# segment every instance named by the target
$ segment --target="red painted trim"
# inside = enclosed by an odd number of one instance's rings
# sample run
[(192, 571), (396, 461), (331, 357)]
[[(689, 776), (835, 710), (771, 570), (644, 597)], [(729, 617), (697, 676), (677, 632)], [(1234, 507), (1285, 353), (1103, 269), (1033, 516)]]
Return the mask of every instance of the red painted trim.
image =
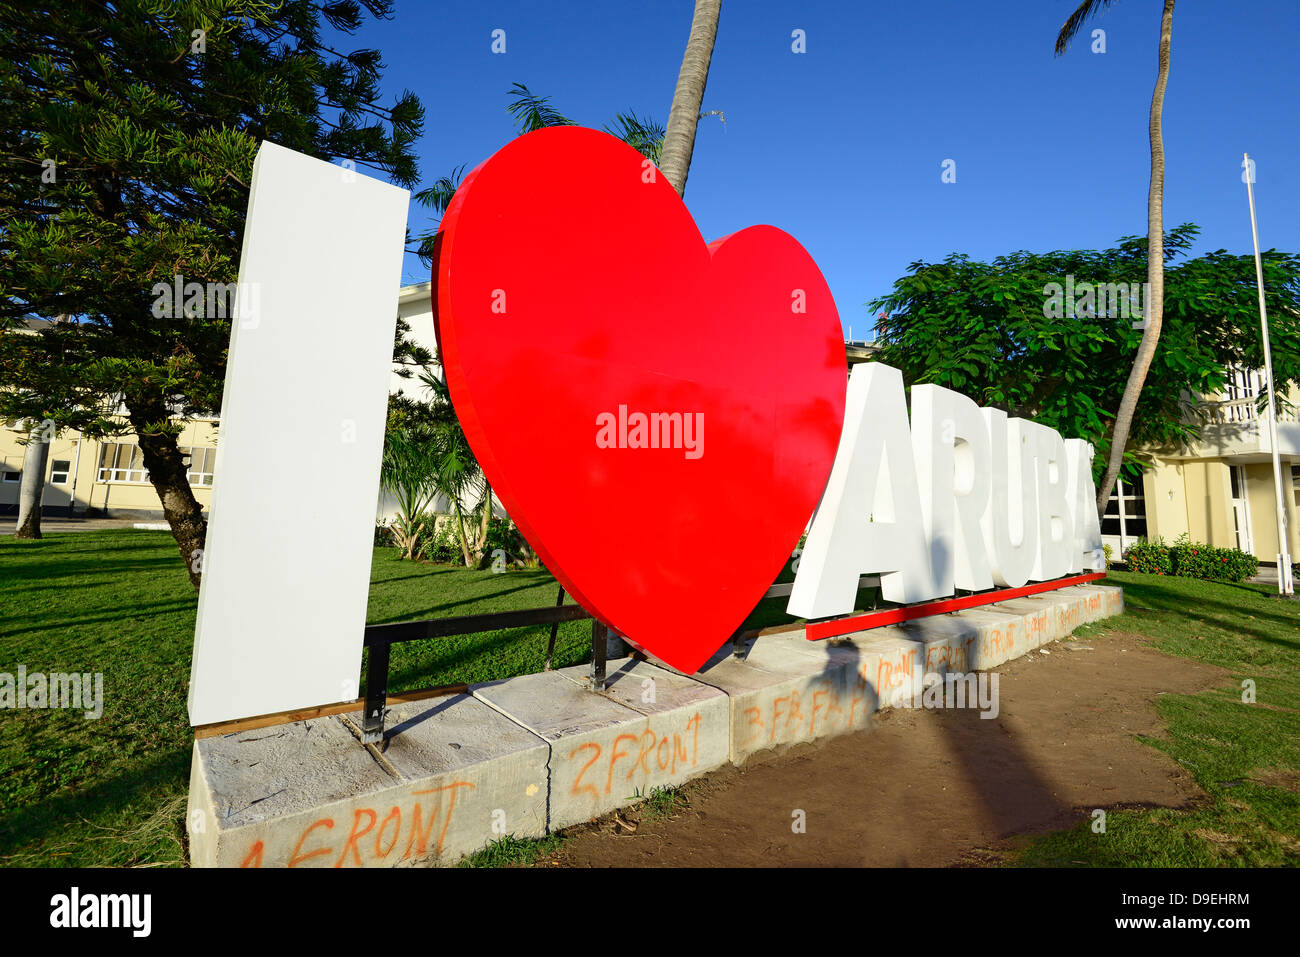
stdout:
[(1081, 584), (1107, 577), (1105, 572), (1095, 572), (1014, 588), (1008, 588), (956, 598), (890, 609), (849, 617), (806, 624), (806, 640), (815, 641), (873, 628), (989, 604)]

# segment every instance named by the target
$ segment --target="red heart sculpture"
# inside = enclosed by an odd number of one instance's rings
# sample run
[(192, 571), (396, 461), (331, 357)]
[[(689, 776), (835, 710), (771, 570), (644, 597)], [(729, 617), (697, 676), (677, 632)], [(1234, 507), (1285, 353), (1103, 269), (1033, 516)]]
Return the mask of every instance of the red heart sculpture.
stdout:
[(752, 226), (706, 246), (687, 209), (660, 172), (631, 147), (604, 132), (556, 126), (518, 137), (473, 171), (460, 187), (441, 222), (434, 273), (435, 324), (450, 394), (473, 451), (503, 505), (547, 567), (583, 607), (604, 623), (682, 671), (692, 674), (737, 629), (787, 562), (823, 490), (839, 442), (847, 380), (842, 333), (833, 299), (814, 261), (792, 237), (771, 226)]

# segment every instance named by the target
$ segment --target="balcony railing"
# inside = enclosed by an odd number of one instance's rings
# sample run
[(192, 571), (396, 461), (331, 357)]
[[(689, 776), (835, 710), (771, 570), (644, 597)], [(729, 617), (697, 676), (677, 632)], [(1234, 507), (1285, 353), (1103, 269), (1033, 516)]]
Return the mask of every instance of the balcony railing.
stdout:
[[(1207, 425), (1224, 425), (1253, 424), (1259, 422), (1267, 422), (1267, 416), (1258, 413), (1255, 396), (1237, 399), (1205, 402), (1199, 405)], [(1276, 418), (1278, 422), (1298, 422), (1295, 410), (1283, 407)]]

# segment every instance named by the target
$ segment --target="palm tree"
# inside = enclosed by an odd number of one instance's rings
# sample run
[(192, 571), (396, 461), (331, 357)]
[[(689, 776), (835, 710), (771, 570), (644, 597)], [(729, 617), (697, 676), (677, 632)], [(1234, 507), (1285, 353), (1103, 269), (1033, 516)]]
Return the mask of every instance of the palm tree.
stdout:
[[(1142, 337), (1118, 408), (1112, 432), (1109, 459), (1104, 478), (1098, 487), (1097, 510), (1103, 513), (1123, 462), (1133, 415), (1159, 339), (1163, 314), (1164, 262), (1163, 212), (1164, 154), (1162, 131), (1162, 115), (1169, 70), (1172, 23), (1175, 0), (1164, 0), (1158, 55), (1158, 72), (1149, 115), (1151, 167), (1148, 200), (1147, 280), (1149, 285)], [(1055, 55), (1061, 56), (1086, 22), (1110, 5), (1113, 0), (1084, 0), (1063, 25), (1056, 40)]]
[[(427, 450), (433, 464), (437, 488), (450, 505), (456, 524), (463, 560), (466, 567), (475, 567), (482, 561), (492, 514), (492, 491), (487, 479), (473, 453), (451, 401), (446, 382), (427, 368), (420, 372), (420, 380), (432, 398), (427, 405), (430, 431)], [(469, 529), (477, 524), (472, 537)], [(441, 366), (440, 355), (436, 361)]]
[[(464, 565), (475, 568), (483, 560), (491, 516), (492, 490), (473, 454), (451, 404), (445, 383), (425, 365), (418, 378), (430, 397), (426, 402), (399, 395), (390, 400), (390, 422), (386, 431), (381, 468), (381, 486), (394, 499), (397, 513), (391, 527), (394, 542), (404, 559), (417, 559), (423, 534), (435, 531), (429, 511), (441, 497), (451, 512)], [(429, 365), (440, 361), (434, 356)]]
[(699, 118), (720, 16), (720, 0), (696, 0), (691, 28), (672, 103), (659, 167), (679, 196), (683, 196), (691, 162)]
[(386, 431), (381, 463), (381, 488), (395, 500), (397, 513), (391, 526), (391, 534), (402, 558), (412, 560), (417, 557), (427, 512), (438, 493), (437, 458), (430, 456), (422, 429), (404, 426)]

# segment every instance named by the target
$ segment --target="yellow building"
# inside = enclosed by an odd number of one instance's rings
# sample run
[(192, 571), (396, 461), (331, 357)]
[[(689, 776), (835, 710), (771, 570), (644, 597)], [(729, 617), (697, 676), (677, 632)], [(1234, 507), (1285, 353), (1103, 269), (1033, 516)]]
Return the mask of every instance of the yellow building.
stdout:
[[(1264, 386), (1259, 371), (1230, 370), (1230, 380), (1224, 392), (1201, 401), (1198, 411), (1203, 420), (1200, 439), (1185, 448), (1153, 450), (1155, 464), (1144, 473), (1141, 486), (1119, 483), (1121, 495), (1113, 493), (1102, 524), (1103, 541), (1113, 546), (1117, 557), (1128, 545), (1142, 537), (1160, 537), (1170, 542), (1186, 532), (1192, 540), (1225, 547), (1235, 547), (1255, 555), (1263, 563), (1276, 563), (1278, 553), (1277, 514), (1268, 413), (1258, 414), (1256, 402)], [(1277, 434), (1289, 550), (1294, 562), (1300, 555), (1300, 423), (1293, 412), (1284, 410), (1278, 415)], [(1300, 403), (1300, 393), (1292, 392), (1289, 397), (1292, 404)]]
[[(74, 430), (60, 431), (50, 445), (41, 514), (51, 516), (161, 517), (161, 504), (148, 479), (134, 434), (102, 440), (84, 437)], [(197, 419), (186, 422), (179, 440), (182, 453), (189, 456), (189, 481), (198, 502), (207, 510), (211, 495), (217, 426), (216, 419)], [(25, 451), (10, 423), (0, 430), (0, 514), (17, 515), (18, 495)]]

